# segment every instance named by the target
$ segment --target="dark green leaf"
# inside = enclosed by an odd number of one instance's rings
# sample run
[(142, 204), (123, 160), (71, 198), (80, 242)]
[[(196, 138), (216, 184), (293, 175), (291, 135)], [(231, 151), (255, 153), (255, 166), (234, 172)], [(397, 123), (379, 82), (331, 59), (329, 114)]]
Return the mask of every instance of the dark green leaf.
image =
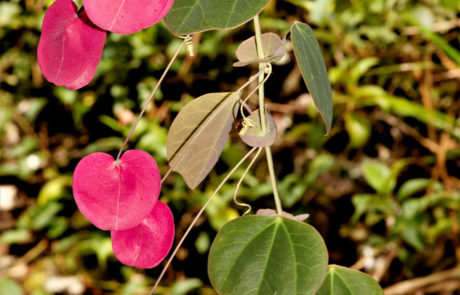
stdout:
[(326, 126), (327, 134), (330, 131), (332, 123), (332, 106), (332, 92), (325, 64), (321, 52), (320, 48), (313, 31), (307, 24), (296, 22), (291, 28), (291, 35), (295, 56), (305, 82), (322, 117)]
[(217, 235), (211, 248), (208, 265), (209, 276), (212, 284), (219, 294), (228, 295), (276, 294), (281, 295), (314, 294), (318, 288), (326, 274), (327, 266), (327, 250), (321, 237), (315, 229), (307, 224), (278, 216), (260, 215), (252, 215), (239, 218), (227, 223)]
[(370, 295), (382, 295), (384, 294), (378, 283), (370, 276), (361, 272), (351, 269), (335, 265), (330, 265), (329, 267), (327, 276), (321, 287), (315, 295), (363, 295), (361, 294)]
[(190, 188), (194, 189), (207, 175), (216, 163), (224, 147), (229, 135), (233, 120), (233, 112), (235, 105), (239, 99), (239, 95), (235, 93), (210, 93), (197, 98), (184, 106), (177, 116), (169, 129), (167, 141), (167, 158), (172, 169), (181, 174)]
[(164, 20), (173, 33), (179, 35), (188, 34), (215, 29), (227, 29), (235, 27), (248, 21), (260, 12), (267, 4), (270, 0), (212, 0), (175, 0), (173, 6)]

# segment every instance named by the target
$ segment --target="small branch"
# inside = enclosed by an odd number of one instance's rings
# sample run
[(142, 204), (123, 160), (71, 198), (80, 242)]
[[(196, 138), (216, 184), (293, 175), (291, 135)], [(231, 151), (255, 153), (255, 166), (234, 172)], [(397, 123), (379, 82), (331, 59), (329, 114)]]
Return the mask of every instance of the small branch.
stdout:
[[(273, 161), (271, 150), (269, 146), (265, 147), (267, 162), (274, 196), (277, 212), (280, 216), (283, 211), (278, 191)], [(260, 120), (262, 135), (266, 135), (265, 114), (265, 109), (264, 102), (265, 98), (264, 91), (264, 85), (261, 85), (259, 89), (259, 108)], [(258, 56), (260, 60), (264, 58), (261, 36), (261, 30), (260, 26), (259, 15), (254, 16), (254, 24), (256, 41)], [(259, 83), (264, 83), (264, 72), (259, 73)], [(265, 69), (265, 64), (263, 63), (259, 63), (259, 69)]]

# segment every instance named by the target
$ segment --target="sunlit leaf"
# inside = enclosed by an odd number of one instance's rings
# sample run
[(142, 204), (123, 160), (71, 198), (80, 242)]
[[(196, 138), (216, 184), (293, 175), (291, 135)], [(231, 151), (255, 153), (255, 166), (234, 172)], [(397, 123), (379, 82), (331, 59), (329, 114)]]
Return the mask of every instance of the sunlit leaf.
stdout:
[(83, 3), (86, 10), (91, 21), (104, 30), (122, 34), (127, 34), (134, 33), (143, 29), (151, 26), (161, 20), (169, 11), (174, 1), (175, 0), (83, 0)]
[(174, 238), (174, 221), (172, 213), (168, 206), (160, 201), (158, 201), (150, 214), (137, 226), (130, 229), (119, 231), (111, 231), (112, 245), (115, 256), (120, 260), (123, 264), (139, 268), (152, 268), (158, 265), (166, 256), (170, 251)]
[(77, 6), (70, 0), (56, 0), (47, 11), (44, 18), (42, 32), (38, 46), (37, 55), (39, 65), (42, 72), (47, 80), (57, 85), (66, 87), (73, 90), (80, 88), (88, 84), (94, 75), (101, 56), (106, 36), (106, 32), (95, 26), (88, 18), (84, 10), (77, 14)]
[(233, 120), (233, 112), (235, 105), (239, 98), (239, 94), (233, 93), (210, 93), (197, 98), (184, 106), (175, 119), (169, 130), (167, 141), (167, 158), (172, 169), (181, 174), (190, 188), (195, 188), (207, 175), (216, 163), (228, 138), (231, 128)]
[(276, 126), (272, 116), (266, 111), (265, 114), (266, 124), (266, 134), (263, 135), (261, 127), (260, 120), (259, 110), (254, 110), (251, 115), (246, 118), (250, 120), (249, 126), (246, 131), (244, 126), (242, 132), (240, 130), (240, 136), (243, 141), (248, 145), (254, 147), (262, 147), (269, 146), (273, 144), (276, 138)]
[(371, 124), (369, 120), (364, 116), (360, 114), (350, 114), (345, 117), (345, 127), (349, 135), (350, 139), (349, 146), (353, 148), (359, 148), (363, 146), (368, 140), (371, 134)]
[(164, 19), (168, 27), (177, 35), (194, 33), (214, 29), (227, 29), (235, 27), (248, 21), (261, 11), (267, 4), (270, 0), (228, 0), (224, 1), (218, 0), (175, 0), (173, 5), (169, 13)]
[(208, 271), (211, 282), (219, 294), (228, 295), (274, 294), (281, 295), (315, 294), (326, 274), (328, 257), (326, 248), (323, 240), (316, 230), (308, 224), (277, 216), (259, 215), (252, 215), (239, 218), (227, 223), (217, 235), (211, 248), (208, 263)]
[(316, 294), (319, 295), (359, 295), (363, 294), (370, 295), (382, 295), (384, 294), (378, 283), (370, 276), (364, 273), (351, 269), (335, 265), (329, 265), (327, 276), (320, 289)]
[(321, 52), (320, 48), (313, 31), (307, 24), (296, 22), (291, 28), (291, 35), (295, 56), (305, 82), (322, 117), (326, 126), (327, 134), (331, 128), (333, 112), (332, 111), (332, 92), (325, 64)]
[(160, 190), (160, 174), (155, 160), (146, 152), (139, 150), (130, 150), (125, 152), (119, 161), (115, 162), (112, 156), (104, 153), (93, 153), (83, 158), (76, 167), (73, 178), (73, 192), (76, 203), (83, 215), (97, 227), (104, 230), (122, 230), (131, 228), (138, 225), (152, 210), (158, 198)]
[(242, 42), (239, 46), (236, 51), (236, 56), (239, 61), (234, 63), (233, 66), (239, 67), (254, 63), (275, 61), (281, 58), (286, 52), (284, 45), (284, 43), (278, 35), (273, 33), (266, 33), (261, 35), (262, 47), (264, 54), (264, 58), (259, 60), (257, 49), (255, 36), (252, 37)]

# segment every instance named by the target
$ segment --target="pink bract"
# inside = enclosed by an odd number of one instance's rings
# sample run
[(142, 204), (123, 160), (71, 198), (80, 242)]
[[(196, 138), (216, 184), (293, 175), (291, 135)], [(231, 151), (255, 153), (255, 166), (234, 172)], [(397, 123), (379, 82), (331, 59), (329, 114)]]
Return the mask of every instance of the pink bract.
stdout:
[(38, 61), (41, 71), (47, 80), (59, 86), (64, 86), (72, 90), (80, 88), (88, 84), (94, 76), (96, 69), (101, 57), (106, 37), (106, 32), (95, 26), (88, 18), (84, 10), (78, 14), (76, 5), (70, 0), (57, 0), (50, 6), (45, 15), (43, 22), (42, 32), (39, 43), (37, 53)]
[(154, 207), (160, 192), (160, 174), (155, 160), (146, 152), (139, 150), (129, 150), (123, 154), (117, 165), (112, 156), (104, 153), (94, 153), (85, 157), (78, 163), (73, 176), (73, 192), (76, 203), (83, 215), (97, 227), (103, 230), (122, 230), (132, 228), (140, 224), (151, 212)]
[(141, 224), (134, 228), (122, 231), (112, 231), (111, 234), (113, 251), (118, 260), (124, 264), (139, 268), (152, 268), (158, 265), (166, 256), (170, 251), (174, 238), (174, 221), (173, 216), (168, 206), (160, 201), (158, 201), (150, 215), (143, 220)]
[(87, 12), (89, 17), (94, 24), (108, 31), (123, 34), (127, 34), (136, 32), (151, 26), (161, 20), (169, 11), (174, 1), (175, 0), (83, 0), (84, 7)]

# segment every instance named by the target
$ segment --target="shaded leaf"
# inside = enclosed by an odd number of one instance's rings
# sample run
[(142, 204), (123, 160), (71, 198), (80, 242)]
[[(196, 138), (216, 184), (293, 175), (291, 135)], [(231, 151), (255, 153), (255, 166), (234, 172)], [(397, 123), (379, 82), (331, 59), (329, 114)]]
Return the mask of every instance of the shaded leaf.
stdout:
[(42, 32), (38, 46), (37, 55), (39, 65), (42, 72), (47, 80), (59, 86), (64, 86), (72, 90), (80, 88), (88, 84), (94, 75), (98, 64), (100, 60), (106, 36), (106, 32), (95, 26), (88, 18), (84, 10), (77, 14), (77, 6), (70, 0), (56, 0), (47, 11), (44, 18)]
[(273, 144), (276, 138), (276, 125), (274, 120), (267, 110), (265, 111), (266, 125), (266, 134), (262, 136), (262, 131), (261, 127), (260, 120), (259, 110), (254, 110), (248, 118), (251, 125), (245, 130), (240, 131), (240, 138), (248, 145), (254, 147), (262, 147), (269, 146)]
[(168, 27), (177, 35), (188, 34), (215, 29), (227, 29), (235, 27), (248, 21), (261, 11), (267, 4), (270, 0), (228, 0), (224, 1), (194, 0), (175, 0), (173, 5), (169, 13), (164, 19)]
[(123, 264), (139, 268), (152, 268), (158, 265), (166, 256), (170, 251), (174, 238), (174, 219), (171, 211), (167, 205), (159, 200), (149, 215), (137, 226), (130, 229), (119, 231), (111, 231), (112, 246), (115, 255)]
[(291, 28), (291, 35), (294, 52), (296, 59), (301, 71), (304, 80), (323, 119), (326, 126), (327, 133), (329, 133), (331, 128), (333, 114), (332, 109), (332, 92), (325, 64), (321, 52), (320, 48), (313, 31), (308, 25), (304, 23), (296, 22)]
[(251, 63), (268, 62), (275, 61), (281, 58), (286, 52), (284, 45), (284, 43), (278, 35), (273, 33), (266, 33), (261, 35), (262, 47), (264, 54), (264, 59), (259, 59), (257, 51), (256, 40), (255, 36), (252, 37), (242, 42), (239, 46), (236, 51), (236, 56), (239, 61), (232, 64), (237, 67), (245, 66)]
[(83, 3), (86, 10), (91, 21), (104, 30), (122, 34), (127, 34), (134, 33), (143, 29), (151, 26), (161, 20), (169, 11), (174, 1), (175, 0), (83, 0)]
[(351, 269), (335, 265), (329, 265), (327, 276), (326, 278), (316, 295), (359, 295), (363, 294), (370, 295), (382, 295), (384, 294), (379, 284), (370, 276), (364, 273)]
[(109, 154), (101, 153), (94, 153), (85, 157), (78, 163), (73, 176), (73, 189), (74, 197), (78, 207), (84, 216), (97, 227), (104, 230), (122, 230), (131, 228), (138, 225), (153, 209), (160, 193), (160, 174), (155, 160), (146, 152), (139, 150), (128, 150), (117, 163)]
[(231, 128), (233, 120), (233, 110), (236, 103), (239, 99), (239, 94), (233, 93), (211, 93), (199, 97), (184, 106), (173, 122), (168, 132), (167, 145), (167, 158), (172, 169), (181, 174), (190, 188), (195, 188), (207, 175), (216, 163), (228, 138)]
[(219, 294), (227, 295), (254, 294), (273, 294), (282, 295), (315, 294), (326, 274), (327, 268), (327, 251), (323, 240), (316, 230), (308, 224), (277, 216), (259, 215), (252, 215), (239, 218), (227, 223), (217, 235), (210, 250), (208, 265), (209, 278), (212, 284)]

